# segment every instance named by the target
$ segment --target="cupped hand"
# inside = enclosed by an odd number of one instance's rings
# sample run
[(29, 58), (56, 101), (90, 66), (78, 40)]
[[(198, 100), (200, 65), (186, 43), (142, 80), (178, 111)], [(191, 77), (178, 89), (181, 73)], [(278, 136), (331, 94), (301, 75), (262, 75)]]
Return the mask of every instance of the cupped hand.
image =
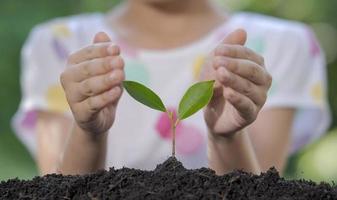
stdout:
[(110, 39), (104, 32), (96, 33), (93, 44), (90, 45), (73, 53), (69, 56), (66, 69), (60, 76), (60, 80), (66, 95), (67, 100), (72, 112), (74, 118), (77, 124), (84, 132), (95, 134), (107, 132), (112, 125), (115, 119), (116, 108), (119, 100), (122, 94), (122, 82), (124, 79), (124, 64), (123, 59), (119, 56), (120, 52), (119, 47), (112, 43)]
[(206, 76), (210, 77), (216, 80), (214, 88), (214, 95), (210, 102), (205, 109), (204, 116), (207, 125), (211, 134), (218, 136), (230, 136), (244, 128), (250, 124), (256, 119), (259, 112), (266, 101), (268, 89), (270, 88), (272, 80), (271, 76), (265, 69), (263, 57), (248, 48), (244, 46), (247, 37), (245, 30), (238, 29), (227, 36), (214, 50), (211, 56), (210, 64), (205, 68), (208, 68)]

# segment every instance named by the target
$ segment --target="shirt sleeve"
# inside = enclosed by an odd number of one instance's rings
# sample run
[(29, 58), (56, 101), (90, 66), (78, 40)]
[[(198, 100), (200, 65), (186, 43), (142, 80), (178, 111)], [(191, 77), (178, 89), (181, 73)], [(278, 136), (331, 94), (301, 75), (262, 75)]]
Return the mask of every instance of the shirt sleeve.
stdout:
[(39, 111), (45, 111), (65, 114), (69, 112), (68, 105), (63, 90), (59, 81), (59, 77), (65, 67), (67, 57), (72, 43), (70, 42), (72, 33), (66, 24), (58, 23), (52, 23), (36, 26), (31, 32), (22, 49), (21, 60), (21, 77), (20, 81), (21, 85), (21, 92), (22, 96), (19, 108), (13, 119), (12, 123), (14, 130), (18, 137), (26, 146), (30, 152), (34, 155), (36, 151), (35, 139), (35, 135), (34, 131), (37, 113)]
[(265, 55), (267, 68), (273, 78), (273, 82), (269, 92), (267, 101), (264, 109), (279, 107), (290, 107), (295, 109), (295, 117), (292, 129), (292, 147), (291, 152), (295, 152), (305, 145), (310, 143), (322, 135), (327, 129), (330, 123), (330, 117), (327, 94), (327, 82), (325, 57), (314, 34), (309, 27), (297, 23), (296, 26), (290, 26), (279, 34), (273, 34), (269, 39), (266, 45), (269, 50)]

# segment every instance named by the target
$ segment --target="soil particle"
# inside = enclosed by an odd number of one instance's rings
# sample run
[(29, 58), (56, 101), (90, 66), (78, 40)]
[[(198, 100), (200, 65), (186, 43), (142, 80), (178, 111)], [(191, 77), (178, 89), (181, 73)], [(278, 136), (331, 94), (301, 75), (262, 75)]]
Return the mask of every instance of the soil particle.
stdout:
[(337, 187), (324, 183), (315, 183), (311, 181), (301, 180), (286, 180), (280, 177), (276, 169), (272, 168), (268, 171), (259, 175), (255, 175), (241, 171), (235, 171), (222, 176), (217, 176), (214, 171), (206, 168), (191, 170), (185, 169), (182, 164), (173, 157), (171, 157), (152, 171), (144, 171), (135, 169), (123, 168), (117, 170), (111, 167), (109, 171), (100, 171), (92, 174), (81, 176), (65, 176), (53, 174), (28, 180), (11, 179), (0, 183), (0, 199), (61, 199), (65, 200), (70, 199), (98, 200), (105, 199), (171, 199), (209, 199), (232, 200), (269, 200), (273, 199), (280, 200), (328, 200), (332, 199), (337, 200)]

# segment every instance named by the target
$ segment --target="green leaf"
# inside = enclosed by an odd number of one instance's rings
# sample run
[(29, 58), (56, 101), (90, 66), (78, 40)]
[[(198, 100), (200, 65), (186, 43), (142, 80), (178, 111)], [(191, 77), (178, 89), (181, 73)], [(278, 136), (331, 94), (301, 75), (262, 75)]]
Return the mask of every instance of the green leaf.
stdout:
[(213, 95), (213, 85), (215, 81), (213, 80), (211, 81), (206, 81), (197, 83), (190, 87), (184, 95), (181, 101), (180, 102), (178, 110), (178, 115), (180, 120), (184, 119), (194, 114), (195, 113), (207, 104), (208, 104)]
[(134, 81), (123, 81), (123, 86), (130, 95), (131, 96), (136, 100), (141, 103), (151, 108), (164, 112), (166, 112), (166, 109), (162, 101), (157, 94), (155, 94), (152, 90), (141, 84)]

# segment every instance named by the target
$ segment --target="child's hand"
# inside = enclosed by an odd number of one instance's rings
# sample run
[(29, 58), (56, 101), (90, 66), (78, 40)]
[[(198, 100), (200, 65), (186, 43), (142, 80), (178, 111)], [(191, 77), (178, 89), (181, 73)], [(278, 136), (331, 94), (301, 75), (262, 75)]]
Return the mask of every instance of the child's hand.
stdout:
[(215, 85), (214, 96), (206, 108), (204, 115), (207, 126), (212, 134), (227, 136), (232, 134), (244, 128), (250, 124), (256, 119), (259, 112), (266, 100), (267, 92), (271, 85), (272, 80), (271, 76), (266, 70), (264, 66), (264, 60), (261, 56), (249, 49), (243, 46), (246, 40), (246, 32), (242, 30), (236, 30), (225, 38), (223, 42), (214, 50), (211, 62), (211, 68), (208, 72), (212, 74), (212, 78), (216, 80)]
[(61, 75), (60, 79), (66, 95), (67, 100), (69, 104), (77, 125), (85, 132), (97, 134), (106, 132), (112, 125), (114, 121), (117, 103), (122, 94), (122, 89), (121, 84), (124, 79), (124, 64), (123, 60), (119, 55), (120, 51), (118, 47), (112, 43), (109, 37), (104, 33), (97, 33), (94, 39), (94, 44), (86, 47), (74, 53), (69, 56), (66, 70)]

